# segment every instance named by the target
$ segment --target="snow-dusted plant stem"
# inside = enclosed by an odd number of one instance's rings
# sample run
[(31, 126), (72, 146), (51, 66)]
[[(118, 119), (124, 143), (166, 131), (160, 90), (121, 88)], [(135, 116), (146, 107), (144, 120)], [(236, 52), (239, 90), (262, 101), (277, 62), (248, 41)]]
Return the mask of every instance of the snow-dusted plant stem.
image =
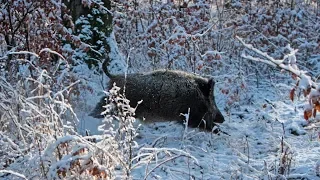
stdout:
[(102, 133), (102, 135), (89, 136), (83, 137), (76, 135), (71, 135), (60, 138), (48, 147), (45, 154), (48, 158), (51, 153), (58, 157), (56, 161), (50, 165), (49, 173), (48, 175), (49, 179), (67, 178), (74, 178), (81, 179), (85, 178), (90, 179), (98, 178), (107, 179), (131, 179), (132, 162), (133, 152), (137, 149), (137, 144), (133, 139), (137, 135), (136, 130), (133, 126), (135, 120), (134, 115), (135, 109), (130, 107), (129, 102), (120, 92), (120, 87), (113, 86), (107, 93), (105, 109), (105, 117), (99, 129)]
[(182, 138), (182, 142), (184, 142), (184, 139), (185, 141), (187, 134), (188, 136), (188, 126), (190, 114), (190, 109), (189, 107), (188, 112), (187, 114), (182, 114), (185, 118), (186, 119), (184, 123), (184, 130)]
[[(129, 100), (124, 97), (120, 92), (120, 88), (115, 85), (107, 93), (106, 105), (105, 106), (106, 110), (102, 113), (106, 115), (103, 121), (103, 125), (98, 128), (105, 134), (107, 139), (102, 140), (100, 145), (104, 146), (108, 146), (108, 139), (113, 140), (117, 147), (113, 150), (117, 153), (118, 162), (117, 166), (122, 168), (120, 168), (122, 172), (121, 178), (130, 179), (131, 175), (133, 152), (137, 148), (137, 144), (133, 139), (138, 135), (135, 126), (134, 128), (135, 117), (134, 119), (135, 108), (130, 107)], [(118, 126), (114, 125), (117, 121)]]
[(292, 161), (293, 159), (293, 152), (291, 146), (285, 141), (284, 137), (285, 131), (284, 125), (282, 122), (283, 134), (281, 138), (280, 150), (280, 159), (278, 173), (281, 175), (289, 175)]

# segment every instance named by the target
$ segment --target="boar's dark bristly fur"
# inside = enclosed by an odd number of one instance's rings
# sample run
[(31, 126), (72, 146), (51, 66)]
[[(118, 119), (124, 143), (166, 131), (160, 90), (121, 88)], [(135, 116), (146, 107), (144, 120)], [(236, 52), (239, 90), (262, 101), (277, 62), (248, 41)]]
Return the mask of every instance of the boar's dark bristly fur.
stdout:
[[(224, 122), (224, 118), (216, 105), (214, 97), (214, 80), (206, 78), (193, 74), (180, 71), (164, 70), (158, 70), (153, 72), (138, 74), (128, 74), (126, 79), (120, 75), (110, 75), (110, 80), (109, 87), (111, 87), (115, 82), (117, 86), (122, 88), (125, 84), (125, 97), (130, 100), (130, 105), (135, 107), (139, 101), (143, 100), (136, 110), (136, 118), (145, 118), (147, 122), (164, 121), (174, 120), (183, 122), (186, 118), (180, 114), (186, 114), (190, 107), (190, 113), (188, 125), (192, 127), (201, 127), (210, 130), (214, 127), (215, 123), (220, 123)], [(102, 98), (91, 115), (97, 118), (103, 118), (101, 114), (104, 110), (102, 106), (105, 104), (105, 98)]]

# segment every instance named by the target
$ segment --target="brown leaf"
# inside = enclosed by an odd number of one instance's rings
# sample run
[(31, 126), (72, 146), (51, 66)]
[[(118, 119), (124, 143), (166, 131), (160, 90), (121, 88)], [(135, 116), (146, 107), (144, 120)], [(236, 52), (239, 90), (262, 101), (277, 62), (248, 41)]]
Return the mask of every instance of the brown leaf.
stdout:
[(312, 116), (312, 110), (305, 110), (304, 113), (304, 119), (307, 120)]
[(294, 99), (295, 92), (295, 88), (293, 88), (290, 92), (290, 98), (292, 102)]
[(320, 104), (315, 104), (315, 105), (314, 109), (320, 112)]
[(307, 120), (308, 120), (308, 117), (306, 111), (304, 111), (304, 119)]
[(243, 89), (245, 89), (245, 87), (246, 87), (244, 83), (243, 84), (242, 82), (240, 87)]
[(296, 74), (292, 74), (292, 79), (297, 80), (298, 76)]
[(305, 97), (310, 94), (311, 90), (310, 86), (309, 88), (303, 90), (303, 92)]
[(66, 177), (67, 172), (66, 171), (65, 169), (59, 169), (58, 168), (57, 173), (59, 176), (59, 177), (63, 176), (61, 177)]
[(216, 54), (214, 58), (216, 60), (221, 60), (221, 55), (220, 54)]
[(105, 178), (107, 177), (107, 175), (105, 171), (104, 170), (100, 170), (96, 165), (94, 168), (89, 171), (90, 174), (96, 177)]

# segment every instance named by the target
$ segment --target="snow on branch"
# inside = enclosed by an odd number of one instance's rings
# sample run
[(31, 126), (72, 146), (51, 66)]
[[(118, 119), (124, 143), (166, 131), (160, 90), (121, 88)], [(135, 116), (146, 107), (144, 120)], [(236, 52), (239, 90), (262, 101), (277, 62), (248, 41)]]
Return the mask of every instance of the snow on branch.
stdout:
[(14, 175), (23, 179), (27, 179), (26, 180), (28, 179), (22, 174), (9, 170), (0, 170), (0, 178), (2, 173), (10, 174)]
[[(244, 54), (241, 55), (243, 58), (251, 60), (265, 63), (272, 66), (281, 68), (282, 69), (290, 72), (300, 77), (301, 75), (306, 73), (306, 72), (299, 70), (296, 64), (296, 58), (295, 54), (296, 54), (298, 50), (292, 49), (289, 44), (287, 47), (287, 49), (291, 52), (287, 55), (285, 55), (283, 59), (279, 60), (277, 60), (270, 56), (266, 53), (261, 51), (250, 44), (245, 43), (241, 38), (237, 36), (236, 38), (248, 49), (256, 53), (261, 56), (266, 58), (267, 59), (263, 59)], [(289, 61), (289, 62), (286, 66), (284, 63), (287, 58)]]
[(11, 55), (15, 55), (28, 54), (36, 57), (39, 58), (39, 55), (35, 53), (27, 51), (20, 51), (18, 52), (10, 52), (7, 54)]
[(58, 56), (62, 59), (65, 60), (65, 58), (59, 53), (55, 51), (50, 49), (51, 48), (45, 48), (41, 50), (40, 50), (39, 54), (43, 53), (41, 52), (46, 52), (57, 55)]
[(310, 75), (308, 75), (306, 71), (300, 70), (297, 64), (296, 54), (299, 50), (291, 48), (290, 43), (286, 47), (290, 52), (281, 59), (275, 59), (266, 53), (261, 51), (250, 44), (245, 43), (243, 39), (239, 37), (235, 37), (247, 48), (255, 53), (261, 57), (255, 57), (243, 53), (240, 57), (254, 61), (261, 62), (267, 64), (271, 66), (281, 68), (279, 69), (285, 70), (293, 74), (292, 76), (297, 82), (295, 86), (290, 92), (290, 98), (293, 102), (295, 94), (297, 89), (303, 92), (304, 96), (307, 97), (308, 103), (305, 107), (304, 117), (307, 121), (311, 116), (315, 117), (317, 112), (320, 111), (320, 87), (318, 83), (316, 83)]

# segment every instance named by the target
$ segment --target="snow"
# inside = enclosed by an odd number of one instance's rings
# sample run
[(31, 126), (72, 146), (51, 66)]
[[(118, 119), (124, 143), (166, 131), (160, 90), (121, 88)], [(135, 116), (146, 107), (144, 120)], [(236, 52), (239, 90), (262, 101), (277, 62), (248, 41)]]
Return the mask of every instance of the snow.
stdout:
[[(318, 48), (319, 43), (309, 37), (318, 35), (298, 20), (309, 16), (305, 10), (289, 10), (292, 16), (288, 16), (287, 11), (281, 9), (273, 15), (263, 14), (266, 9), (259, 9), (253, 6), (250, 13), (234, 19), (243, 19), (245, 25), (258, 13), (258, 21), (266, 32), (260, 32), (254, 24), (249, 26), (260, 34), (258, 37), (248, 35), (247, 39), (237, 38), (246, 49), (240, 57), (282, 69), (296, 75), (297, 81), (288, 80), (276, 72), (273, 79), (264, 74), (266, 71), (247, 63), (240, 63), (231, 56), (242, 51), (231, 43), (221, 43), (230, 48), (215, 49), (213, 36), (206, 36), (222, 31), (218, 36), (228, 34), (227, 29), (216, 29), (217, 23), (209, 21), (200, 27), (195, 17), (184, 14), (189, 24), (184, 24), (173, 15), (168, 18), (166, 14), (154, 19), (147, 19), (141, 14), (136, 14), (141, 21), (136, 26), (126, 18), (131, 18), (127, 12), (116, 12), (114, 17), (122, 13), (122, 20), (131, 26), (122, 29), (139, 29), (134, 33), (117, 31), (121, 35), (129, 35), (118, 40), (122, 43), (118, 48), (114, 31), (107, 39), (104, 35), (96, 44), (102, 45), (107, 41), (110, 46), (110, 72), (127, 76), (136, 69), (167, 67), (169, 61), (173, 60), (172, 68), (187, 68), (185, 61), (193, 55), (199, 54), (201, 58), (218, 55), (224, 56), (218, 65), (229, 67), (224, 69), (215, 65), (208, 65), (207, 75), (216, 78), (215, 101), (227, 121), (218, 126), (221, 132), (217, 134), (196, 128), (192, 128), (169, 119), (165, 122), (147, 123), (132, 118), (135, 109), (127, 105), (127, 100), (118, 97), (115, 101), (123, 103), (117, 107), (122, 108), (124, 116), (116, 118), (116, 123), (112, 118), (96, 119), (89, 115), (101, 97), (105, 95), (108, 79), (105, 75), (89, 69), (86, 64), (70, 63), (57, 51), (46, 47), (38, 52), (18, 51), (13, 47), (9, 53), (3, 40), (4, 35), (0, 34), (0, 60), (7, 61), (9, 55), (26, 64), (19, 66), (19, 76), (26, 77), (19, 79), (17, 87), (8, 82), (5, 76), (0, 76), (0, 124), (4, 131), (0, 131), (0, 156), (6, 160), (0, 160), (0, 179), (35, 179), (39, 178), (60, 179), (58, 171), (76, 171), (81, 165), (87, 172), (114, 175), (119, 179), (125, 179), (124, 171), (130, 175), (132, 179), (294, 179), (320, 179), (320, 128), (319, 115), (310, 117), (307, 122), (303, 115), (306, 110), (313, 111), (320, 96), (320, 86), (315, 78), (316, 72), (308, 73), (305, 67), (301, 71), (301, 56), (316, 52), (307, 50)], [(75, 24), (82, 24), (80, 35), (72, 37), (74, 41), (90, 40), (93, 30), (98, 32), (98, 27), (92, 27), (87, 19), (95, 17), (90, 15), (79, 19)], [(53, 72), (37, 67), (35, 63), (43, 52), (57, 55), (59, 59)], [(268, 43), (288, 54), (270, 54), (267, 44), (251, 43), (255, 45), (244, 43), (248, 40), (260, 40), (267, 39)], [(289, 98), (289, 92), (293, 87), (304, 91), (311, 89), (307, 97), (296, 97), (299, 93), (295, 94), (294, 103)], [(83, 0), (89, 5), (95, 4), (99, 7), (92, 12), (99, 14), (101, 9), (112, 14), (100, 0)], [(159, 56), (151, 62), (149, 57), (142, 55), (141, 50), (150, 50), (161, 52)], [(87, 48), (101, 56), (105, 54), (103, 47), (98, 49), (93, 45), (83, 43), (80, 48)], [(313, 54), (311, 59), (302, 63), (318, 66), (319, 54)], [(207, 1), (198, 1), (198, 4), (188, 3), (188, 8), (207, 7)], [(242, 67), (255, 68), (261, 76), (244, 73)], [(65, 94), (69, 95), (73, 87), (80, 92), (74, 99), (65, 98)], [(155, 45), (144, 45), (144, 36), (152, 35), (151, 31), (155, 37), (150, 39)], [(64, 84), (65, 78), (70, 79), (69, 64), (77, 78)], [(70, 44), (64, 44), (64, 52), (74, 53), (74, 47)], [(272, 33), (275, 22), (279, 28), (279, 33), (270, 37), (267, 32)], [(235, 0), (230, 6), (241, 8), (247, 5)], [(87, 56), (86, 51), (76, 52), (79, 59)], [(83, 177), (78, 172), (65, 179)], [(34, 68), (36, 77), (31, 77), (30, 66)], [(192, 27), (195, 23), (199, 26), (191, 32), (188, 26)], [(159, 6), (155, 5), (152, 13), (157, 13)], [(298, 50), (284, 44), (291, 42)], [(181, 115), (188, 121), (190, 113)], [(233, 54), (227, 51), (233, 48), (238, 50)], [(232, 97), (232, 89), (237, 92), (237, 97)], [(39, 9), (41, 17), (45, 19), (43, 10)], [(96, 21), (103, 25), (102, 19), (97, 17)], [(203, 63), (203, 59), (195, 59), (196, 63)], [(50, 85), (62, 85), (58, 90)], [(289, 28), (295, 30), (290, 34), (286, 34)], [(184, 46), (191, 41), (195, 46)], [(303, 29), (310, 34), (301, 35)], [(114, 106), (106, 105), (110, 112)], [(55, 18), (55, 14), (50, 12), (49, 17)], [(135, 37), (142, 37), (134, 44)], [(63, 27), (67, 31), (72, 32), (71, 28)], [(158, 45), (168, 48), (167, 50), (157, 47)], [(27, 60), (26, 56), (32, 56), (31, 61)], [(59, 69), (60, 65), (66, 66), (63, 70)], [(186, 53), (179, 55), (180, 49)], [(138, 6), (139, 12), (145, 9)], [(22, 46), (24, 40), (17, 43)], [(118, 92), (116, 88), (110, 94)], [(36, 31), (41, 35), (42, 29)], [(72, 124), (71, 117), (76, 119)], [(211, 19), (215, 19), (213, 11)], [(209, 42), (202, 44), (197, 41)], [(0, 11), (0, 16), (6, 16)], [(160, 62), (151, 66), (155, 61)], [(181, 46), (176, 45), (181, 41)], [(24, 86), (18, 86), (22, 82)]]

